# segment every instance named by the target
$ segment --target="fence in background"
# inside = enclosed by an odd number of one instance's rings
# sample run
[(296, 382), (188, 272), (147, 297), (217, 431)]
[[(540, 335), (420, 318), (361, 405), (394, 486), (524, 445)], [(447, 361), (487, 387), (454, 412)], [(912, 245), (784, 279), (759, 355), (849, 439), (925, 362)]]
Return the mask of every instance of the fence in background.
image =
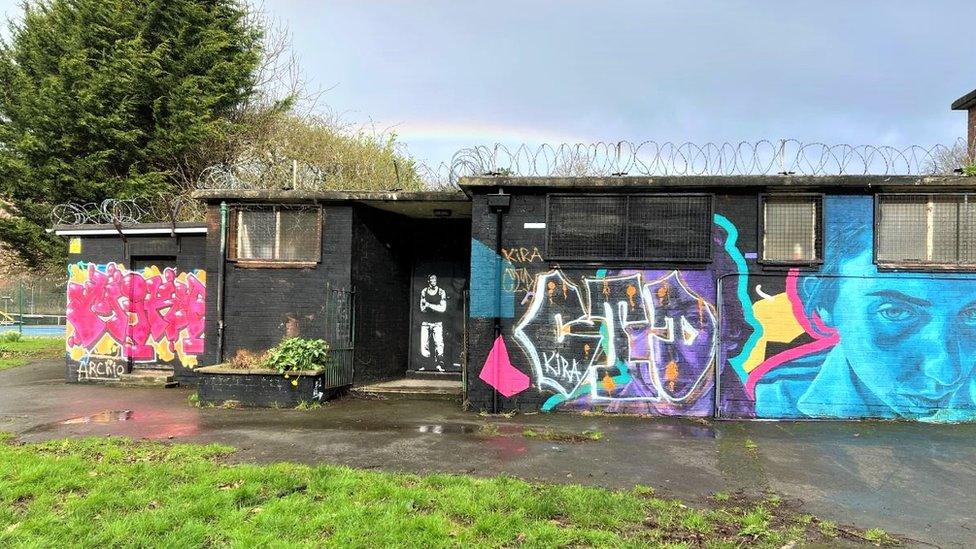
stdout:
[(20, 276), (13, 276), (0, 279), (0, 331), (17, 331), (25, 335), (63, 335), (65, 327), (65, 312), (67, 277), (39, 276), (32, 274), (25, 274)]

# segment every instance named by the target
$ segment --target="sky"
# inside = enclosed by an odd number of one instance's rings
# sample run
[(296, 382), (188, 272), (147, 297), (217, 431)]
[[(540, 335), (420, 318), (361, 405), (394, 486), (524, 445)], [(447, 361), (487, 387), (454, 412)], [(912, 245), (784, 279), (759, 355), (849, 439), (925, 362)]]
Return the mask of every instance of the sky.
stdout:
[[(473, 145), (613, 142), (618, 141), (733, 142), (788, 138), (818, 142), (898, 146), (949, 144), (965, 134), (965, 114), (948, 110), (951, 102), (976, 87), (976, 4), (973, 0), (887, 1), (674, 1), (392, 0), (265, 0), (264, 9), (289, 28), (306, 77), (325, 92), (320, 102), (350, 124), (378, 131), (394, 131), (412, 156), (431, 165), (449, 161), (455, 150)], [(0, 0), (0, 12), (16, 16), (18, 0)]]

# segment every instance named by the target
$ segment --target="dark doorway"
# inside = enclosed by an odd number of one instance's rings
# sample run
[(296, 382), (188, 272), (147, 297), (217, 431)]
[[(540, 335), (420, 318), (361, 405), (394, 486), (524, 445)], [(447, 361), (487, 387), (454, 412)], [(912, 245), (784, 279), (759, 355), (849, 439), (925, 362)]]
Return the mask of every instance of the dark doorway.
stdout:
[(411, 292), (410, 354), (409, 369), (413, 371), (460, 373), (463, 364), (464, 312), (464, 300), (468, 274), (468, 266), (457, 261), (433, 260), (418, 258), (414, 263)]
[(155, 255), (133, 255), (130, 259), (129, 269), (133, 271), (141, 271), (149, 267), (156, 267), (161, 271), (167, 268), (172, 268), (176, 269), (177, 265), (177, 260), (176, 256)]

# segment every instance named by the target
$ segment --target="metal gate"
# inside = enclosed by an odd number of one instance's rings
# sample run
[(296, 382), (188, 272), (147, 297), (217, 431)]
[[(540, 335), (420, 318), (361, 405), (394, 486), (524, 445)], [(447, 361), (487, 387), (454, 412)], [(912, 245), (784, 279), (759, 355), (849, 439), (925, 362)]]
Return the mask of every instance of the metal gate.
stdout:
[(335, 289), (327, 289), (325, 339), (329, 345), (330, 364), (325, 373), (325, 388), (334, 388), (352, 385), (354, 376), (355, 318), (355, 295), (354, 290)]

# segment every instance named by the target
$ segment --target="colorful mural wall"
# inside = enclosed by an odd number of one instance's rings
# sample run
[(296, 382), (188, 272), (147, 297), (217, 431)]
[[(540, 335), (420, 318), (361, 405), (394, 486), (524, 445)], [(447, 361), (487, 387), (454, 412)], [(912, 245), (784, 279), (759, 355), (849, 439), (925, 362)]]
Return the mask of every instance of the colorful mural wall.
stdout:
[(501, 287), (490, 288), (490, 275), (472, 276), (472, 315), (488, 316), (494, 307), (512, 322), (511, 330), (496, 342), (478, 377), (508, 398), (534, 390), (541, 394), (540, 410), (599, 410), (613, 412), (670, 415), (712, 416), (714, 406), (715, 361), (718, 355), (718, 323), (716, 311), (716, 279), (710, 270), (561, 269), (549, 267), (537, 246), (504, 248), (500, 257), (480, 243), (473, 243), (472, 266), (501, 269)]
[(976, 279), (967, 274), (879, 271), (873, 260), (874, 230), (872, 196), (838, 196), (825, 199), (825, 254), (823, 266), (816, 272), (788, 271), (783, 277), (741, 271), (723, 280), (723, 295), (742, 312), (722, 317), (722, 340), (735, 340), (738, 347), (724, 356), (722, 379), (744, 387), (744, 397), (722, 394), (720, 414), (737, 417), (751, 414), (763, 418), (878, 418), (959, 421), (976, 419)]
[(558, 269), (537, 276), (527, 309), (513, 330), (513, 338), (527, 357), (539, 388), (555, 393), (543, 404), (544, 411), (562, 405), (569, 407), (603, 404), (609, 409), (665, 414), (711, 415), (712, 363), (716, 353), (716, 319), (714, 309), (714, 282), (708, 272), (646, 271), (600, 271), (574, 281)]
[(115, 262), (102, 265), (80, 262), (68, 266), (66, 347), (69, 363), (77, 364), (77, 380), (113, 379), (128, 371), (131, 365), (178, 364), (189, 369), (197, 364), (197, 357), (204, 352), (204, 331), (206, 280), (205, 271), (179, 272), (172, 268), (159, 269), (153, 266), (141, 271), (130, 271)]
[(756, 263), (756, 240), (741, 238), (735, 222), (715, 214), (713, 260), (706, 268), (674, 270), (561, 269), (547, 264), (530, 246), (498, 258), (486, 246), (473, 245), (472, 263), (502, 269), (502, 288), (473, 283), (472, 310), (501, 310), (510, 323), (480, 369), (479, 378), (507, 398), (536, 395), (541, 410), (585, 409), (644, 414), (773, 418), (876, 418), (952, 421), (976, 420), (976, 278), (963, 273), (881, 272), (874, 263), (873, 196), (826, 196), (823, 264), (814, 268), (764, 269)]

